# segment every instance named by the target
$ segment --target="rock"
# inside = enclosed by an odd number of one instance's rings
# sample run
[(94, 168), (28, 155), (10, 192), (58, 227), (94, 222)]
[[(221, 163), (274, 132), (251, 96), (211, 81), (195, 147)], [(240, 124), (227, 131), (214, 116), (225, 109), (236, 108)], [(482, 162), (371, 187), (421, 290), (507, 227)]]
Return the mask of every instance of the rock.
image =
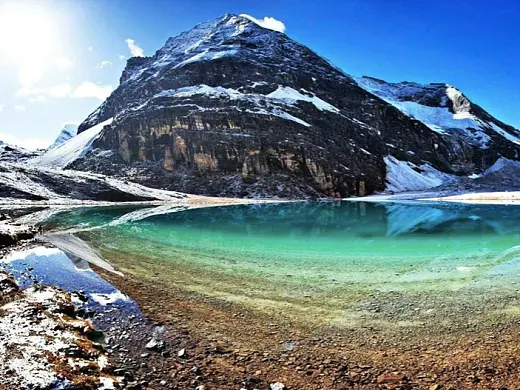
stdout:
[(270, 383), (270, 390), (282, 390), (286, 389), (285, 385), (282, 383), (280, 382)]
[(158, 341), (157, 339), (153, 338), (149, 340), (150, 341), (146, 344), (145, 348), (150, 349), (148, 350), (160, 351), (164, 349), (164, 342), (162, 341)]
[(26, 240), (31, 239), (37, 234), (37, 230), (33, 228), (28, 226), (23, 226), (13, 225), (2, 223), (4, 224), (0, 224), (0, 247), (12, 246), (22, 240)]
[(179, 350), (177, 355), (179, 356), (177, 357), (184, 357), (186, 353), (185, 349), (184, 348), (180, 350)]
[(398, 384), (405, 380), (406, 376), (404, 374), (400, 373), (384, 373), (386, 374), (382, 374), (377, 377), (377, 383), (382, 384)]

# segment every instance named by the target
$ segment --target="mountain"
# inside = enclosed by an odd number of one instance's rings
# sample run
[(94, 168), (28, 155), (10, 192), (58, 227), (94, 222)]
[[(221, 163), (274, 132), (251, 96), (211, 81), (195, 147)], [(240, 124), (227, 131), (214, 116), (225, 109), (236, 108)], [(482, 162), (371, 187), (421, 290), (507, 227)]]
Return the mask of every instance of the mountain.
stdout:
[(65, 124), (63, 128), (57, 137), (54, 142), (49, 148), (49, 149), (53, 149), (77, 135), (78, 129), (78, 125), (74, 124)]
[(285, 34), (263, 28), (246, 17), (228, 14), (169, 39), (153, 56), (129, 59), (121, 77), (119, 87), (77, 128), (80, 135), (107, 121), (88, 147), (93, 151), (78, 154), (69, 167), (125, 177), (146, 185), (192, 193), (249, 197), (271, 195), (286, 197), (359, 196), (385, 190), (419, 190), (457, 181), (458, 177), (481, 173), (500, 158), (517, 159), (520, 145), (517, 141), (518, 131), (502, 123), (468, 100), (460, 91), (444, 84), (387, 83), (376, 79), (351, 77), (308, 48), (292, 40)]
[(17, 163), (23, 162), (36, 157), (40, 155), (43, 152), (40, 150), (36, 151), (32, 151), (13, 145), (0, 141), (0, 162), (10, 162)]
[[(434, 83), (423, 85), (411, 82), (392, 83), (366, 76), (356, 79), (358, 85), (394, 106), (407, 115), (420, 121), (433, 130), (444, 136), (455, 148), (459, 148), (464, 153), (479, 153), (479, 148), (484, 160), (478, 167), (487, 166), (496, 160), (496, 155), (513, 145), (520, 145), (520, 131), (500, 121), (469, 100), (461, 91), (450, 85), (441, 83)], [(519, 158), (515, 152), (514, 157)]]
[(99, 136), (102, 129), (111, 123), (111, 119), (92, 127), (78, 135), (72, 137), (53, 147), (50, 147), (46, 153), (30, 162), (34, 165), (54, 168), (64, 168), (73, 162), (77, 159), (82, 157), (91, 151), (92, 144)]

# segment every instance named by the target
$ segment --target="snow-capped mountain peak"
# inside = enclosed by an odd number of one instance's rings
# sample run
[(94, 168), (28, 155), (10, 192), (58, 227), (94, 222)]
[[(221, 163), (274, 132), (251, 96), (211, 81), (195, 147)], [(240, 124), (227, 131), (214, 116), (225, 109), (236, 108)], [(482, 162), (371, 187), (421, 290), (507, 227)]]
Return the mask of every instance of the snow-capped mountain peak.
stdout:
[(65, 124), (57, 137), (54, 142), (48, 149), (53, 149), (77, 135), (78, 125), (79, 124)]
[(409, 82), (392, 83), (370, 77), (364, 76), (355, 79), (359, 86), (396, 107), (405, 114), (423, 123), (433, 130), (442, 135), (454, 136), (483, 149), (487, 149), (492, 138), (501, 138), (520, 146), (520, 132), (510, 126), (506, 125), (490, 115), (478, 106), (473, 104), (460, 90), (448, 84), (440, 83), (421, 84)]
[(200, 61), (209, 61), (235, 55), (241, 48), (240, 43), (244, 38), (250, 40), (253, 35), (278, 34), (271, 30), (264, 28), (247, 17), (231, 14), (227, 14), (219, 18), (199, 24), (192, 29), (174, 37), (169, 38), (164, 46), (156, 52), (154, 56), (137, 60), (133, 59), (128, 64), (120, 80), (121, 84), (138, 79), (145, 73), (152, 75), (151, 69), (158, 71), (166, 66), (173, 64), (177, 69), (188, 64)]
[[(79, 127), (80, 134), (112, 117), (114, 122), (91, 142), (97, 153), (87, 153), (69, 167), (130, 176), (156, 186), (174, 188), (196, 193), (257, 196), (261, 194), (300, 193), (340, 196), (363, 195), (382, 190), (391, 182), (395, 189), (403, 189), (399, 181), (409, 181), (418, 174), (428, 176), (428, 180), (414, 180), (422, 187), (444, 182), (451, 175), (468, 175), (480, 173), (501, 157), (516, 159), (520, 153), (520, 134), (475, 105), (459, 89), (444, 83), (419, 84), (411, 82), (391, 83), (369, 77), (353, 78), (310, 49), (280, 32), (265, 28), (247, 17), (227, 14), (169, 39), (152, 57), (129, 58), (118, 87)], [(392, 172), (403, 173), (392, 180)]]

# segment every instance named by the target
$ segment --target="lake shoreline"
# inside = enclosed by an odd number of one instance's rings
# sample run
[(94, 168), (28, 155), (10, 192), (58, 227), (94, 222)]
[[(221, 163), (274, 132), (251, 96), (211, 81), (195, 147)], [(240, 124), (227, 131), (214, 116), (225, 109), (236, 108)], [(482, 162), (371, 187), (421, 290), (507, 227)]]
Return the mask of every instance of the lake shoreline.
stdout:
[[(503, 301), (491, 305), (493, 316), (487, 316), (480, 321), (472, 321), (476, 309), (462, 306), (457, 322), (445, 324), (445, 317), (454, 315), (437, 304), (439, 311), (424, 324), (419, 323), (420, 318), (404, 318), (388, 328), (367, 321), (340, 327), (321, 324), (310, 320), (291, 318), (289, 307), (280, 306), (279, 312), (261, 312), (246, 305), (183, 289), (182, 276), (179, 286), (168, 286), (157, 279), (144, 278), (125, 272), (125, 277), (91, 266), (99, 275), (137, 302), (147, 320), (142, 322), (111, 320), (116, 331), (107, 344), (110, 359), (119, 377), (142, 388), (255, 389), (270, 389), (275, 383), (282, 383), (290, 389), (374, 389), (378, 388), (421, 389), (463, 389), (514, 388), (520, 379), (520, 358), (520, 327), (515, 319), (514, 306), (510, 306), (516, 297), (514, 291)], [(367, 308), (376, 316), (388, 313), (388, 306)], [(405, 302), (412, 311), (417, 302)], [(209, 206), (203, 202), (193, 208)], [(151, 275), (159, 269), (150, 268)], [(390, 302), (386, 297), (377, 301)], [(435, 295), (428, 298), (434, 302)]]
[[(49, 389), (62, 388), (92, 390), (102, 388), (110, 389), (117, 380), (104, 348), (97, 341), (99, 335), (93, 325), (73, 303), (77, 296), (60, 288), (39, 283), (35, 280), (31, 286), (24, 288), (7, 272), (0, 270), (0, 352), (0, 388), (8, 390), (12, 389), (33, 388)], [(37, 240), (29, 239), (25, 232), (21, 239), (0, 249), (0, 254), (4, 256), (15, 250), (22, 250), (34, 244)]]

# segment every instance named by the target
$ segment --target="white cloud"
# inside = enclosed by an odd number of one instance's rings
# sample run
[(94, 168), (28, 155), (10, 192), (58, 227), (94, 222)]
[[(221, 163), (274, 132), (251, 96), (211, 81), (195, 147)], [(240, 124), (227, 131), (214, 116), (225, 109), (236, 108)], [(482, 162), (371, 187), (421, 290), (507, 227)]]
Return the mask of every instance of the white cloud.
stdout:
[(47, 94), (51, 97), (58, 98), (62, 98), (66, 97), (70, 95), (72, 89), (71, 85), (67, 83), (62, 83), (64, 84), (60, 84), (49, 87), (46, 90)]
[(144, 57), (144, 50), (139, 46), (136, 43), (133, 39), (128, 38), (125, 41), (133, 57)]
[(43, 68), (36, 60), (34, 63), (30, 63), (30, 62), (20, 65), (18, 72), (18, 77), (20, 84), (24, 87), (29, 87), (34, 85), (41, 79), (44, 72)]
[(286, 29), (286, 27), (284, 23), (272, 17), (267, 17), (267, 16), (262, 19), (257, 19), (252, 16), (245, 14), (241, 14), (240, 16), (244, 17), (250, 20), (264, 28), (284, 33)]
[(104, 61), (99, 62), (101, 63), (96, 64), (95, 68), (100, 69), (101, 69), (108, 66), (112, 66), (112, 62), (104, 60)]
[(92, 46), (89, 46), (88, 49), (89, 52), (93, 52), (93, 50), (94, 50)]
[(119, 55), (118, 57), (120, 58), (118, 59), (122, 61), (126, 59), (126, 56), (124, 55)]
[(102, 100), (106, 99), (109, 96), (113, 89), (111, 85), (99, 85), (89, 81), (85, 81), (75, 88), (70, 83), (64, 83), (42, 88), (23, 88), (17, 91), (16, 96), (19, 97), (26, 97), (31, 103), (38, 102), (42, 102), (46, 101), (46, 98), (65, 98), (69, 97), (76, 98), (96, 98)]
[(26, 111), (26, 107), (22, 105), (15, 105), (14, 108), (15, 111)]
[(113, 90), (112, 86), (108, 85), (99, 85), (89, 81), (85, 81), (76, 88), (74, 90), (71, 95), (72, 97), (77, 98), (96, 98), (100, 100), (104, 100), (110, 95)]
[(4, 142), (9, 144), (14, 145), (25, 148), (31, 150), (42, 149), (48, 147), (51, 143), (47, 140), (31, 137), (28, 138), (24, 137), (19, 137), (11, 133), (0, 133), (0, 140)]
[(54, 63), (57, 68), (61, 70), (69, 69), (73, 67), (73, 63), (72, 62), (69, 58), (65, 57), (59, 57), (55, 59), (54, 58)]
[(31, 103), (45, 103), (47, 100), (45, 96), (43, 95), (37, 95), (33, 97), (28, 97), (27, 100)]
[(48, 87), (40, 88), (23, 88), (17, 91), (16, 96), (19, 97), (23, 97), (32, 98), (36, 101), (44, 101), (45, 97), (58, 98), (63, 98), (68, 96), (71, 94), (73, 87), (68, 83), (62, 83), (64, 84), (59, 84)]

